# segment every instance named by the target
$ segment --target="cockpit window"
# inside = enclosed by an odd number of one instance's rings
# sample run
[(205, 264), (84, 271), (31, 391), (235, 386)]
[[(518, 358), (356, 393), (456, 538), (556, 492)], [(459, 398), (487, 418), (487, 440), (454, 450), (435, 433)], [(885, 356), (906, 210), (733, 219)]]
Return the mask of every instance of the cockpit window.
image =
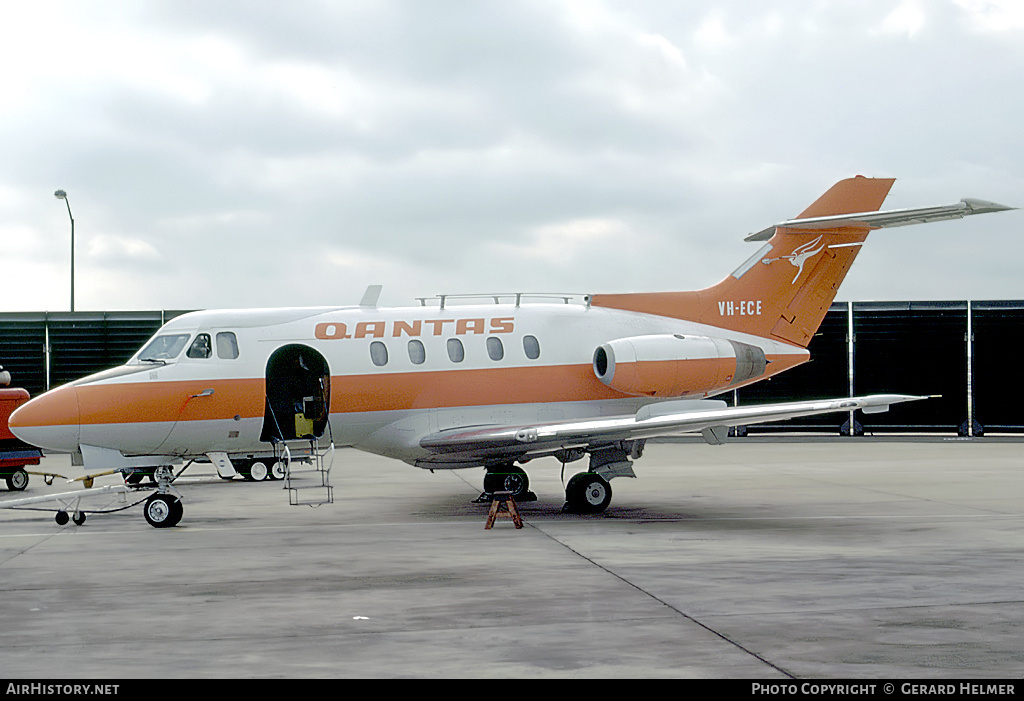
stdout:
[(236, 359), (239, 354), (236, 336), (233, 332), (218, 332), (216, 336), (217, 357), (221, 359)]
[(197, 335), (186, 354), (190, 358), (198, 358), (203, 359), (211, 357), (212, 353), (211, 340), (209, 334), (202, 333)]
[(139, 355), (139, 359), (145, 361), (164, 361), (172, 359), (178, 356), (184, 347), (190, 337), (188, 334), (170, 334), (158, 336), (153, 339), (143, 350)]

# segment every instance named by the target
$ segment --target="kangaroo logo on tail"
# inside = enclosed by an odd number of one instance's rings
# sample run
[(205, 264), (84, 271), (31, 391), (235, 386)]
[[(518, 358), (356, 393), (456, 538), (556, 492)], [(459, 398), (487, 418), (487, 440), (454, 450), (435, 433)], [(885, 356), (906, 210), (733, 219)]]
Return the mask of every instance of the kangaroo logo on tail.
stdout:
[[(807, 347), (829, 309), (842, 282), (871, 230), (959, 218), (969, 215), (1013, 209), (1008, 206), (967, 198), (954, 205), (879, 211), (894, 181), (890, 178), (866, 178), (858, 176), (839, 181), (792, 220), (782, 221), (746, 237), (748, 241), (766, 242), (765, 246), (719, 283), (702, 290), (649, 293), (605, 294), (590, 296), (591, 305), (682, 319)], [(787, 287), (787, 268), (771, 268), (772, 263), (786, 259), (797, 271)]]
[(766, 265), (779, 260), (787, 260), (798, 269), (796, 275), (793, 279), (791, 284), (795, 284), (802, 273), (805, 263), (811, 258), (819, 253), (826, 247), (822, 242), (824, 236), (820, 235), (815, 239), (794, 249), (792, 254), (779, 256), (774, 258), (765, 258), (760, 261)]

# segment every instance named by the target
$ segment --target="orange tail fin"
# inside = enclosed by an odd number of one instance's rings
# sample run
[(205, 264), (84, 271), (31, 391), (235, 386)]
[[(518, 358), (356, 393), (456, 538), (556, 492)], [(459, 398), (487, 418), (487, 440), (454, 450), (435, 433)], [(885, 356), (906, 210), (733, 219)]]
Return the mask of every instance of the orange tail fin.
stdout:
[[(872, 226), (845, 221), (841, 226), (800, 231), (779, 227), (765, 245), (743, 265), (717, 285), (700, 291), (684, 292), (594, 295), (591, 300), (592, 306), (602, 306), (689, 320), (779, 340), (806, 347), (830, 307), (839, 287)], [(872, 179), (859, 176), (838, 182), (796, 218), (803, 219), (877, 211), (891, 188), (894, 179)]]

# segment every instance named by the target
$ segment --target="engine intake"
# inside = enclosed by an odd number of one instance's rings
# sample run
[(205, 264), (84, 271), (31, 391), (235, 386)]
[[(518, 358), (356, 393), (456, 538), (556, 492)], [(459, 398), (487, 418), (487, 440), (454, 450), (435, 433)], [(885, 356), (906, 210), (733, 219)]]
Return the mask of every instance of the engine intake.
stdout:
[(593, 366), (595, 375), (606, 385), (622, 393), (635, 396), (674, 397), (709, 394), (760, 376), (766, 370), (767, 362), (763, 349), (744, 343), (711, 337), (673, 334), (659, 334), (621, 338), (602, 344), (594, 351)]

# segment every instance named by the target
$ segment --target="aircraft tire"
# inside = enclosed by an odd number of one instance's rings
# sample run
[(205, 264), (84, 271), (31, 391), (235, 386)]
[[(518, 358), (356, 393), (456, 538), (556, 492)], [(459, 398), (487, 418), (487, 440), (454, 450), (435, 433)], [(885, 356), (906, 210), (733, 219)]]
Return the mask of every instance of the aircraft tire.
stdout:
[(72, 518), (74, 523), (79, 526), (83, 525), (86, 520), (86, 512), (77, 512)]
[(62, 526), (67, 524), (69, 520), (69, 516), (67, 512), (62, 510), (58, 510), (55, 515), (55, 521), (58, 525)]
[(249, 470), (249, 477), (254, 481), (263, 481), (267, 479), (269, 475), (269, 471), (266, 464), (261, 461), (254, 461)]
[(612, 491), (609, 482), (596, 473), (584, 472), (578, 474), (571, 478), (566, 488), (567, 509), (575, 513), (588, 514), (601, 513), (606, 510), (612, 499)]
[(285, 476), (285, 464), (281, 461), (276, 461), (270, 466), (269, 475), (270, 479), (275, 480), (282, 480)]
[(157, 493), (148, 498), (143, 506), (144, 515), (148, 523), (156, 528), (168, 528), (177, 525), (183, 514), (183, 508), (180, 499), (171, 495)]
[(6, 481), (9, 491), (22, 491), (27, 488), (29, 481), (29, 474), (23, 469), (19, 468), (10, 475), (6, 477)]
[(529, 479), (527, 473), (520, 467), (513, 465), (502, 465), (491, 468), (487, 468), (484, 478), (484, 491), (490, 495), (498, 491), (510, 491), (515, 499), (529, 490)]

